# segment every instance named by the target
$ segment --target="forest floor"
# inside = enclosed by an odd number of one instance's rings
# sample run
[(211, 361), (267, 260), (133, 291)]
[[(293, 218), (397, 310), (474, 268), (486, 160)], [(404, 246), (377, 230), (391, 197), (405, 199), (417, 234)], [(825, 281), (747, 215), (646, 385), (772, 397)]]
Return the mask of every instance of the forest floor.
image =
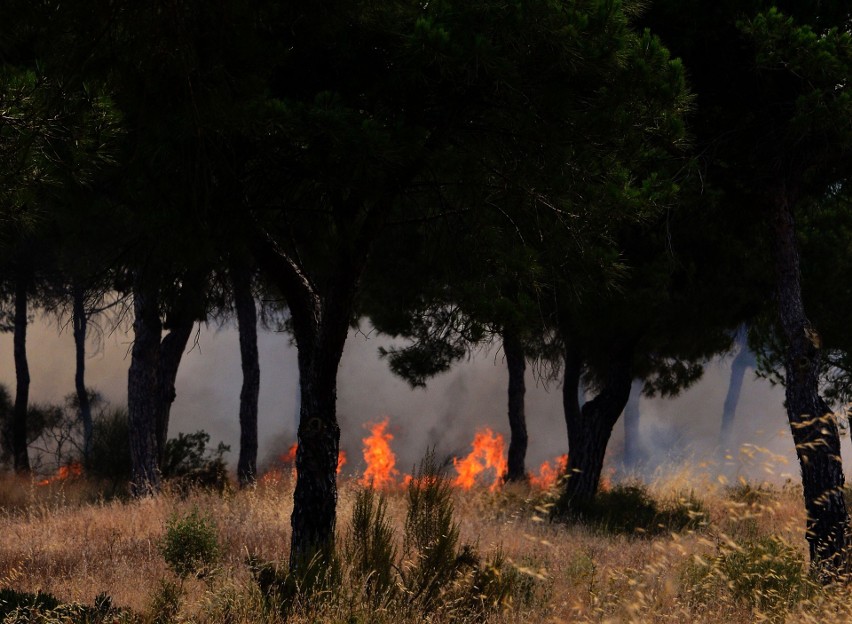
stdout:
[[(613, 488), (616, 513), (602, 522), (555, 523), (549, 519), (550, 497), (525, 485), (453, 491), (454, 521), (459, 526), (459, 546), (469, 543), (482, 561), (493, 561), (492, 577), (502, 580), (501, 591), (472, 602), (447, 587), (470, 573), (461, 572), (438, 588), (437, 600), (428, 604), (403, 588), (391, 587), (394, 599), (369, 594), (370, 575), (354, 575), (351, 521), (361, 489), (356, 480), (340, 480), (338, 533), (343, 555), (336, 590), (325, 590), (302, 599), (286, 614), (263, 596), (247, 561), (287, 562), (293, 481), (288, 477), (274, 479), (249, 491), (169, 493), (141, 500), (104, 500), (94, 483), (71, 478), (42, 487), (9, 479), (0, 490), (0, 589), (50, 593), (63, 603), (102, 604), (103, 622), (338, 622), (350, 624), (374, 622), (655, 622), (852, 621), (852, 602), (846, 585), (819, 586), (807, 575), (802, 495), (796, 486), (698, 484), (686, 474), (638, 488)], [(215, 566), (181, 581), (164, 558), (162, 544), (169, 526), (186, 517), (213, 528), (219, 548)], [(384, 493), (399, 560), (411, 549), (404, 537), (409, 494), (402, 488)], [(660, 509), (687, 509), (686, 521), (677, 526), (650, 519), (636, 527), (631, 519), (648, 503)], [(77, 621), (45, 613), (38, 620), (20, 610), (9, 621)], [(388, 572), (391, 585), (400, 586), (408, 564), (401, 563)], [(116, 609), (106, 610), (104, 595)]]

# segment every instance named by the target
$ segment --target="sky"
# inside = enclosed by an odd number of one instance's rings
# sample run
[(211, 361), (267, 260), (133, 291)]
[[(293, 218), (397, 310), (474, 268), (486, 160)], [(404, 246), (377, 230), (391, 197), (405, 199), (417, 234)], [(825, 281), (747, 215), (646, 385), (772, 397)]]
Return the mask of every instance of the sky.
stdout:
[[(342, 434), (341, 445), (350, 460), (343, 472), (360, 472), (364, 465), (360, 450), (369, 424), (388, 418), (400, 472), (408, 472), (429, 447), (435, 447), (438, 457), (466, 454), (475, 432), (486, 425), (509, 438), (506, 413), (507, 373), (500, 345), (479, 351), (451, 371), (432, 380), (426, 389), (413, 389), (390, 373), (385, 362), (378, 357), (378, 348), (392, 341), (375, 333), (366, 325), (350, 334), (339, 370), (338, 411)], [(731, 355), (707, 363), (703, 380), (676, 399), (641, 399), (641, 438), (649, 458), (642, 475), (649, 479), (666, 469), (677, 470), (687, 464), (700, 471), (723, 474), (725, 479), (745, 478), (781, 482), (788, 478), (798, 481), (798, 468), (783, 406), (783, 390), (747, 372), (734, 426), (735, 453), (727, 460), (719, 458), (718, 445), (722, 407), (730, 376)], [(232, 447), (226, 458), (235, 465), (238, 454), (238, 405), (241, 380), (238, 337), (234, 327), (216, 328), (202, 326), (193, 338), (179, 369), (169, 435), (203, 429), (210, 433), (213, 446), (221, 440)], [(259, 335), (261, 378), (259, 414), (259, 467), (267, 465), (295, 441), (298, 397), (296, 351), (287, 334), (262, 331)], [(29, 329), (28, 351), (32, 382), (31, 401), (57, 402), (73, 391), (74, 357), (72, 332), (55, 321), (37, 317)], [(535, 471), (540, 463), (568, 451), (559, 381), (538, 382), (528, 366), (526, 407), (529, 436), (527, 468)], [(97, 388), (114, 406), (125, 403), (131, 336), (117, 330), (90, 346), (87, 362), (87, 385)], [(14, 389), (11, 334), (0, 336), (0, 382)], [(606, 461), (611, 470), (618, 469), (624, 429), (620, 421), (615, 428)], [(843, 439), (843, 452), (848, 471), (852, 454), (847, 437)]]

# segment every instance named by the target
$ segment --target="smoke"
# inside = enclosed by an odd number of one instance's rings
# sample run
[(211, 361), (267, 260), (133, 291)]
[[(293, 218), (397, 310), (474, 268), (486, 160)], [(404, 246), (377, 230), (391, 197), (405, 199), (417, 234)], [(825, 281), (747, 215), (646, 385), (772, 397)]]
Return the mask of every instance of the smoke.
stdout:
[[(338, 412), (342, 433), (341, 446), (350, 458), (343, 473), (359, 473), (363, 470), (362, 439), (368, 435), (367, 425), (388, 418), (399, 469), (405, 473), (433, 446), (440, 459), (451, 454), (466, 455), (476, 430), (488, 426), (508, 439), (507, 402), (507, 374), (501, 350), (496, 346), (481, 352), (431, 381), (426, 389), (413, 389), (389, 373), (386, 363), (378, 358), (378, 347), (392, 342), (366, 328), (351, 332), (339, 370)], [(647, 460), (639, 471), (646, 476), (657, 474), (661, 467), (682, 465), (684, 461), (710, 472), (778, 482), (798, 478), (798, 467), (783, 407), (783, 390), (748, 374), (744, 383), (732, 432), (735, 451), (729, 458), (720, 457), (719, 442), (722, 409), (730, 375), (731, 358), (721, 358), (707, 364), (704, 379), (675, 400), (640, 399), (640, 433)], [(182, 362), (176, 384), (177, 398), (173, 407), (169, 435), (206, 429), (214, 444), (220, 440), (231, 445), (230, 462), (236, 464), (239, 439), (238, 413), (241, 373), (237, 330), (203, 327)], [(296, 352), (288, 335), (263, 331), (259, 336), (261, 375), (259, 418), (260, 464), (282, 453), (297, 439), (298, 383)], [(59, 403), (73, 390), (74, 362), (73, 340), (69, 331), (60, 332), (55, 323), (39, 320), (30, 326), (28, 342), (32, 401)], [(528, 372), (526, 409), (529, 435), (528, 470), (536, 470), (541, 463), (568, 451), (559, 384), (553, 381), (546, 387)], [(100, 349), (87, 358), (87, 382), (116, 406), (125, 402), (131, 336), (116, 333), (102, 337)], [(0, 336), (0, 382), (14, 389), (11, 334)], [(624, 441), (623, 422), (616, 424), (607, 459), (609, 467), (619, 468)], [(847, 463), (852, 454), (844, 440)]]

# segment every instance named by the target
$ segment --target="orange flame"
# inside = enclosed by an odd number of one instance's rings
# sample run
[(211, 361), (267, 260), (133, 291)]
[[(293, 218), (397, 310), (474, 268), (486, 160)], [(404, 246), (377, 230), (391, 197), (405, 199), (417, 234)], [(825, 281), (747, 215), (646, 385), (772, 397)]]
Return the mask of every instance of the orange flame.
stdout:
[(393, 440), (393, 435), (385, 431), (388, 424), (387, 417), (383, 422), (370, 425), (371, 435), (362, 440), (364, 445), (363, 454), (367, 467), (360, 482), (364, 486), (379, 489), (395, 485), (399, 472), (395, 469), (396, 457), (390, 447), (389, 441)]
[(45, 486), (58, 481), (63, 481), (71, 477), (80, 477), (83, 473), (83, 467), (81, 463), (77, 462), (74, 462), (67, 465), (59, 467), (57, 473), (52, 477), (47, 478), (37, 483), (38, 486)]
[[(267, 485), (275, 484), (282, 479), (283, 467), (290, 466), (291, 479), (295, 479), (297, 475), (296, 464), (296, 459), (298, 448), (298, 442), (291, 445), (286, 453), (279, 456), (277, 461), (282, 467), (276, 467), (269, 470), (259, 479), (260, 483)], [(336, 472), (339, 474), (343, 466), (347, 463), (346, 451), (340, 450), (338, 455), (338, 459)]]
[(474, 485), (479, 474), (489, 469), (494, 469), (495, 477), (490, 489), (494, 490), (501, 484), (507, 468), (507, 462), (504, 451), (505, 447), (504, 439), (500, 434), (496, 434), (488, 427), (476, 434), (472, 444), (473, 449), (467, 457), (461, 460), (454, 458), (453, 463), (458, 475), (452, 485), (468, 489)]
[(566, 473), (568, 461), (568, 455), (564, 454), (554, 459), (552, 465), (550, 461), (543, 462), (540, 467), (537, 475), (530, 475), (529, 481), (531, 485), (544, 489), (548, 489), (556, 485), (558, 479)]

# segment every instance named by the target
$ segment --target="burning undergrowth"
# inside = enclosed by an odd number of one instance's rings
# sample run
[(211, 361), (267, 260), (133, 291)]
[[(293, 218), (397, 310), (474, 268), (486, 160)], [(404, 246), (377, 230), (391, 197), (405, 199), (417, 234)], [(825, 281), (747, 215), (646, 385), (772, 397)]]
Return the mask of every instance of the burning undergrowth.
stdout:
[[(363, 470), (359, 474), (347, 473), (343, 468), (348, 465), (348, 456), (344, 450), (339, 451), (337, 471), (338, 475), (355, 477), (361, 485), (378, 490), (404, 489), (412, 479), (412, 475), (400, 472), (397, 466), (397, 456), (393, 449), (394, 436), (390, 430), (390, 421), (387, 417), (378, 422), (371, 422), (363, 425), (370, 433), (362, 439)], [(493, 492), (503, 487), (508, 465), (505, 438), (500, 434), (487, 427), (475, 432), (468, 455), (461, 457), (452, 457), (447, 463), (452, 464), (451, 487), (468, 490), (476, 486), (486, 486)], [(260, 483), (266, 485), (278, 483), (284, 479), (295, 479), (298, 442), (291, 444), (286, 452), (280, 454), (260, 478)], [(552, 460), (543, 462), (537, 472), (528, 474), (528, 481), (535, 488), (547, 490), (555, 486), (566, 473), (568, 456), (562, 455)], [(609, 481), (606, 477), (601, 484), (604, 489), (609, 488)]]

